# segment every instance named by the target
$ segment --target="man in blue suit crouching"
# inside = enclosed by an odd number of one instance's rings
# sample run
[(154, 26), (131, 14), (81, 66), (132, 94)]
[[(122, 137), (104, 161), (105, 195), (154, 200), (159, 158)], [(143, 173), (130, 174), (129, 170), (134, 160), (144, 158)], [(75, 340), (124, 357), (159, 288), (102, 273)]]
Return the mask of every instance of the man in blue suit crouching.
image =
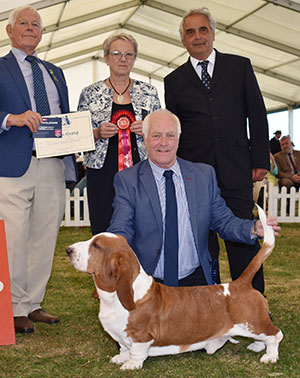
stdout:
[[(208, 249), (208, 237), (210, 228), (215, 231), (224, 239), (250, 244), (254, 244), (258, 236), (264, 235), (260, 221), (237, 218), (226, 205), (218, 189), (214, 168), (204, 163), (193, 163), (176, 157), (181, 129), (179, 118), (168, 110), (160, 109), (148, 115), (143, 122), (143, 130), (145, 142), (149, 158), (133, 167), (117, 173), (114, 180), (115, 196), (113, 205), (114, 210), (110, 226), (107, 231), (124, 236), (136, 254), (145, 271), (153, 276), (157, 281), (165, 283), (165, 275), (170, 274), (168, 265), (177, 264), (175, 282), (175, 286), (188, 286), (213, 284), (211, 272), (211, 256)], [(165, 170), (173, 170), (172, 177), (175, 188), (177, 207), (177, 230), (168, 236), (173, 244), (174, 239), (178, 240), (177, 247), (173, 246), (167, 264), (165, 255), (166, 243), (166, 222), (167, 214), (166, 195), (168, 191), (164, 174)], [(279, 230), (275, 219), (269, 218), (268, 223), (273, 226), (276, 236)]]

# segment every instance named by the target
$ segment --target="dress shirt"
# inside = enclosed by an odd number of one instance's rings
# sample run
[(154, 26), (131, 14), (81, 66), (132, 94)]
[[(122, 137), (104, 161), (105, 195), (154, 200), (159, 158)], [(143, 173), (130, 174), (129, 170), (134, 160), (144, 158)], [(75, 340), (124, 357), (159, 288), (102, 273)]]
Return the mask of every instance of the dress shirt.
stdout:
[[(207, 68), (207, 71), (211, 78), (212, 78), (215, 62), (216, 57), (216, 53), (214, 49), (213, 48), (212, 52), (206, 60), (209, 61)], [(201, 75), (202, 73), (202, 69), (201, 65), (198, 65), (198, 63), (203, 61), (204, 60), (199, 60), (195, 58), (191, 57), (190, 56), (190, 60), (192, 65), (200, 79), (202, 81)]]
[[(32, 71), (31, 63), (25, 60), (27, 54), (22, 50), (12, 47), (12, 52), (16, 58), (17, 61), (24, 78), (28, 91), (30, 99), (31, 105), (31, 109), (36, 112), (36, 106), (34, 96), (33, 78)], [(41, 68), (43, 75), (48, 98), (50, 109), (51, 114), (61, 114), (59, 94), (55, 85), (47, 70), (43, 64), (39, 61), (39, 67)], [(6, 126), (7, 120), (10, 114), (8, 114), (4, 119), (0, 128), (7, 131), (10, 128)], [(36, 53), (32, 55), (37, 56)]]
[[(176, 161), (174, 165), (168, 169), (174, 171), (173, 180), (175, 187), (178, 215), (178, 238), (179, 242), (178, 255), (178, 279), (182, 279), (193, 273), (200, 265), (191, 225), (187, 199), (183, 180), (178, 162)], [(163, 175), (165, 169), (159, 167), (149, 160), (149, 163), (153, 173), (157, 187), (162, 212), (163, 234), (164, 236), (165, 223), (166, 203), (165, 182), (165, 178)], [(164, 248), (163, 246), (159, 261), (153, 275), (155, 278), (164, 279)]]

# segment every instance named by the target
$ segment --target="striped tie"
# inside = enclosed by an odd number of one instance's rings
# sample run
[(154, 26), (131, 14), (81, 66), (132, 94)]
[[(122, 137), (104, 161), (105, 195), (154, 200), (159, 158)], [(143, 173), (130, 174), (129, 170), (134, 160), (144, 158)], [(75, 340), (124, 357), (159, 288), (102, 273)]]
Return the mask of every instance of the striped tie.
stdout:
[(38, 59), (37, 57), (28, 55), (25, 59), (29, 62), (31, 63), (32, 69), (33, 78), (34, 92), (34, 97), (36, 105), (36, 111), (42, 115), (42, 116), (51, 114), (50, 113), (50, 108), (48, 100), (48, 98), (46, 90), (42, 71), (39, 66), (38, 63)]

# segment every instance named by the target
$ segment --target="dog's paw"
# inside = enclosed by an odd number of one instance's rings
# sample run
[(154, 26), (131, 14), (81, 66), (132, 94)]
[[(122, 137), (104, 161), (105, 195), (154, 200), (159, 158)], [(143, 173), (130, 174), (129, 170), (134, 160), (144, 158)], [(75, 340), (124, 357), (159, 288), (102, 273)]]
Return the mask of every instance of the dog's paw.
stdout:
[(139, 361), (130, 359), (121, 366), (121, 370), (133, 370), (142, 368), (143, 364), (143, 361), (139, 360)]
[(268, 353), (265, 354), (261, 357), (260, 362), (265, 363), (276, 363), (278, 360), (278, 354), (266, 354)]
[(241, 343), (237, 340), (231, 337), (230, 336), (228, 340), (232, 343), (234, 344), (238, 344)]
[(130, 359), (130, 357), (129, 352), (127, 353), (121, 353), (117, 355), (116, 355), (110, 359), (110, 362), (113, 363), (120, 365), (124, 364), (124, 363)]
[(264, 342), (258, 341), (256, 341), (252, 343), (247, 346), (247, 349), (255, 352), (260, 352), (266, 348), (264, 347), (266, 347)]

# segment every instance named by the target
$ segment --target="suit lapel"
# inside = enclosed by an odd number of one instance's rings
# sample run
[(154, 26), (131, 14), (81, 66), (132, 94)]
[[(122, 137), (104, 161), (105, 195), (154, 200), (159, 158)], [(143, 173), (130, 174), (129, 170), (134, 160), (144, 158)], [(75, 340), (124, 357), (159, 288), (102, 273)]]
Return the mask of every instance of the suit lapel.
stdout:
[(7, 68), (10, 73), (12, 78), (15, 82), (16, 86), (18, 87), (19, 91), (25, 102), (29, 110), (30, 108), (31, 110), (31, 104), (29, 95), (27, 87), (24, 78), (17, 61), (15, 57), (11, 51), (5, 58), (5, 63)]
[(155, 180), (150, 166), (148, 160), (145, 160), (140, 170), (140, 180), (147, 194), (151, 204), (152, 208), (158, 227), (160, 233), (161, 241), (163, 240), (163, 236), (162, 231), (163, 227), (162, 220), (162, 215), (159, 197), (157, 188)]
[(47, 71), (49, 75), (53, 81), (58, 90), (60, 90), (60, 85), (59, 85), (60, 83), (56, 76), (55, 75), (52, 68), (51, 68), (50, 64), (46, 61), (40, 60), (42, 64), (43, 64)]
[(216, 50), (216, 58), (214, 67), (213, 74), (211, 82), (211, 89), (213, 89), (215, 85), (220, 79), (221, 75), (222, 75), (226, 66), (226, 59), (225, 55), (220, 53)]
[(60, 77), (60, 73), (58, 70), (58, 68), (54, 68), (49, 62), (41, 60), (41, 61), (55, 85), (57, 89), (60, 100), (61, 112), (64, 113), (68, 113), (69, 111), (68, 94), (64, 79), (62, 80)]
[[(54, 83), (58, 91), (60, 97), (61, 97), (62, 89), (61, 83), (60, 82), (57, 78), (50, 64), (46, 61), (41, 60), (42, 65), (43, 64), (52, 80)], [(62, 100), (61, 98), (61, 102), (62, 104)]]
[(192, 229), (193, 234), (196, 245), (197, 245), (198, 238), (197, 215), (198, 208), (196, 207), (197, 201), (197, 196), (199, 193), (197, 192), (196, 181), (194, 170), (191, 164), (187, 164), (183, 159), (177, 158), (179, 163), (183, 180), (185, 187), (186, 194), (188, 205), (189, 210)]
[(206, 92), (208, 91), (197, 74), (190, 61), (190, 57), (187, 62), (184, 64), (183, 69), (184, 74), (187, 80), (189, 81), (199, 89), (204, 90), (202, 91)]

